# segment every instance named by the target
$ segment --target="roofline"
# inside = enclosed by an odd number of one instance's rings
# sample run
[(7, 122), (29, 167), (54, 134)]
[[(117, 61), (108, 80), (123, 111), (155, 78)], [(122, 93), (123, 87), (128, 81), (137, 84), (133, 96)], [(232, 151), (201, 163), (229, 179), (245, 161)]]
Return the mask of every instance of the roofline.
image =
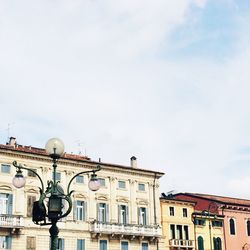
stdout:
[(173, 198), (161, 197), (160, 196), (160, 200), (173, 201), (189, 203), (194, 204), (194, 205), (198, 203), (194, 201), (190, 201)]
[[(76, 156), (78, 155), (69, 154), (65, 153), (64, 156), (59, 159), (60, 160), (66, 160), (76, 162), (89, 163), (103, 166), (112, 167), (113, 167), (126, 170), (142, 171), (146, 173), (155, 174), (157, 178), (159, 178), (166, 174), (162, 172), (145, 169), (139, 168), (133, 168), (129, 166), (120, 165), (118, 164), (108, 163), (96, 161), (91, 160), (91, 158), (86, 157), (86, 159), (75, 158), (67, 157), (66, 155), (70, 155), (78, 157)], [(11, 151), (11, 153), (21, 154), (26, 155), (35, 155), (44, 157), (48, 159), (50, 159), (50, 156), (46, 153), (44, 149), (40, 148), (30, 147), (32, 148), (38, 152), (26, 151), (19, 150), (11, 146), (0, 144), (0, 151), (2, 150)], [(28, 150), (28, 146), (25, 146), (27, 150)]]
[[(234, 206), (236, 205), (241, 206), (250, 207), (250, 204), (249, 205), (247, 204), (234, 203), (228, 202), (219, 201), (215, 199), (208, 198), (200, 196), (198, 195), (200, 194), (186, 193), (176, 193), (178, 194), (174, 194), (173, 196), (178, 195), (184, 195), (196, 198), (198, 198), (206, 200), (211, 201), (224, 205), (234, 205)], [(231, 199), (234, 197), (227, 197), (212, 195), (208, 194), (208, 195), (217, 197), (226, 198), (231, 198)], [(241, 199), (235, 198), (236, 199), (244, 201), (249, 201), (249, 204), (250, 202), (250, 200)], [(206, 195), (205, 193), (204, 195)]]

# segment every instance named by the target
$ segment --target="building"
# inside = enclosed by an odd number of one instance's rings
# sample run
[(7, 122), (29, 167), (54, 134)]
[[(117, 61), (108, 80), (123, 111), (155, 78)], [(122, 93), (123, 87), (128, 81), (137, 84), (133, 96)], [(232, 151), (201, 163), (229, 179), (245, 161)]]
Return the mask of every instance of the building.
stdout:
[(184, 249), (187, 250), (191, 250), (195, 249), (195, 241), (194, 224), (192, 220), (192, 215), (194, 211), (195, 202), (191, 202), (179, 199), (174, 199), (171, 195), (167, 196), (163, 193), (161, 199), (160, 197), (161, 209), (162, 220), (163, 240), (163, 244), (162, 249), (167, 250), (180, 250)]
[[(159, 179), (164, 173), (137, 168), (135, 156), (131, 158), (131, 166), (123, 166), (93, 161), (87, 157), (78, 155), (66, 154), (58, 162), (56, 177), (64, 191), (67, 190), (67, 185), (72, 177), (79, 172), (94, 169), (99, 163), (103, 169), (97, 173), (101, 183), (101, 187), (97, 192), (93, 192), (88, 189), (88, 183), (89, 175), (78, 176), (72, 184), (74, 205), (72, 212), (58, 223), (59, 231), (58, 250), (66, 249), (87, 250), (105, 250), (109, 249), (116, 250), (159, 250), (159, 239), (162, 234), (160, 222)], [(12, 137), (7, 145), (0, 145), (0, 249), (29, 250), (40, 250), (49, 249), (49, 226), (37, 226), (32, 221), (32, 209), (34, 201), (39, 200), (39, 189), (40, 183), (37, 177), (30, 171), (24, 171), (26, 178), (26, 186), (21, 189), (15, 189), (11, 183), (16, 171), (12, 163), (16, 161), (37, 172), (45, 183), (52, 178), (52, 165), (50, 157), (46, 154), (44, 149), (18, 145)]]
[[(202, 232), (197, 230), (196, 230), (198, 238), (196, 239), (201, 243), (199, 244), (210, 245), (210, 248), (206, 249), (214, 249), (219, 250), (223, 249), (228, 250), (244, 249), (242, 250), (250, 249), (250, 200), (241, 199), (219, 196), (203, 194), (189, 193), (180, 193), (173, 196), (177, 199), (181, 199), (196, 202), (195, 209), (195, 217), (199, 220), (197, 223), (201, 229), (205, 229), (204, 221), (209, 222), (208, 226), (213, 228), (209, 231), (209, 234), (203, 237)], [(212, 231), (212, 229), (217, 229)]]

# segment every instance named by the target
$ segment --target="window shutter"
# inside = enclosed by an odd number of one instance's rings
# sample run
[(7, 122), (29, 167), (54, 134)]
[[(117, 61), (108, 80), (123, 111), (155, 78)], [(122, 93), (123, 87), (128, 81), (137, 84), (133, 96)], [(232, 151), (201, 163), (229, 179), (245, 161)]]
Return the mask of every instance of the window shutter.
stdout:
[(86, 221), (87, 219), (87, 203), (88, 202), (84, 201), (84, 205), (83, 214), (84, 212), (83, 216), (83, 220)]
[(139, 225), (142, 224), (140, 220), (140, 208), (139, 206), (137, 210), (138, 216), (138, 223)]
[(109, 204), (106, 204), (106, 221), (104, 222), (109, 222)]
[(7, 246), (6, 247), (7, 249), (11, 249), (12, 241), (12, 237), (10, 236), (6, 236), (6, 242)]
[(118, 223), (121, 223), (121, 205), (116, 206), (118, 207)]
[(77, 220), (77, 201), (74, 201), (73, 204), (73, 220)]
[(145, 225), (148, 225), (148, 214), (147, 210), (149, 209), (145, 208)]
[(96, 210), (97, 214), (96, 212), (97, 221), (100, 222), (100, 217), (101, 219), (100, 212), (100, 208), (99, 210), (100, 205), (98, 202), (96, 205)]
[(14, 195), (10, 194), (8, 196), (8, 203), (7, 210), (7, 214), (11, 214), (10, 215), (12, 214), (13, 202), (13, 196)]
[(126, 206), (126, 224), (129, 224), (129, 208), (130, 207)]

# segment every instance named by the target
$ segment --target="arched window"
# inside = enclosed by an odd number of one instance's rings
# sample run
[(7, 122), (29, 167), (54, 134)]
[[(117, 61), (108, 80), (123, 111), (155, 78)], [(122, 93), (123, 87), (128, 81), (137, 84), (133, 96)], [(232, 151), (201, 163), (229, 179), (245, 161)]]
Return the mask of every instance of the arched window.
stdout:
[(204, 250), (204, 243), (203, 238), (204, 237), (200, 236), (198, 238), (198, 250)]
[(235, 224), (234, 219), (231, 218), (229, 221), (230, 233), (231, 235), (235, 235)]
[(216, 237), (218, 238), (214, 237), (213, 239), (214, 245), (214, 250), (222, 250), (222, 242), (220, 237)]
[(247, 224), (247, 235), (250, 236), (250, 221), (248, 219)]

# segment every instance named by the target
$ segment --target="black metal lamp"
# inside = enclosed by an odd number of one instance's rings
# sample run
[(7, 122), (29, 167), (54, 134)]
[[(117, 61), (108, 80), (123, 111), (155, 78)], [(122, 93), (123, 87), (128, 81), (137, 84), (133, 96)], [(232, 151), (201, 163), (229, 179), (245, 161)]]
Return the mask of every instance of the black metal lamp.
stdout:
[[(84, 174), (91, 173), (91, 177), (88, 185), (89, 189), (93, 191), (97, 191), (100, 187), (100, 182), (97, 177), (96, 172), (100, 171), (101, 167), (98, 165), (96, 169), (92, 170), (83, 171), (73, 176), (69, 182), (67, 188), (67, 192), (65, 195), (63, 190), (60, 186), (56, 180), (56, 176), (57, 160), (64, 155), (64, 144), (60, 139), (56, 138), (52, 138), (47, 142), (45, 147), (46, 151), (52, 159), (53, 163), (53, 180), (48, 181), (46, 190), (44, 189), (44, 185), (42, 180), (40, 176), (33, 170), (23, 166), (15, 161), (14, 160), (13, 164), (16, 168), (16, 174), (12, 181), (13, 185), (17, 188), (21, 188), (25, 186), (26, 181), (22, 173), (21, 169), (29, 170), (37, 176), (40, 181), (41, 185), (40, 190), (40, 196), (39, 200), (34, 202), (33, 206), (32, 217), (34, 223), (41, 226), (46, 225), (51, 225), (51, 228), (49, 230), (51, 239), (50, 250), (56, 250), (59, 230), (56, 224), (62, 218), (67, 216), (72, 210), (72, 200), (71, 196), (73, 192), (70, 188), (72, 182), (78, 175)], [(63, 212), (63, 199), (68, 203), (68, 207), (66, 211), (67, 212)], [(47, 210), (44, 203), (45, 199), (48, 199)], [(47, 217), (48, 223), (46, 220)]]

